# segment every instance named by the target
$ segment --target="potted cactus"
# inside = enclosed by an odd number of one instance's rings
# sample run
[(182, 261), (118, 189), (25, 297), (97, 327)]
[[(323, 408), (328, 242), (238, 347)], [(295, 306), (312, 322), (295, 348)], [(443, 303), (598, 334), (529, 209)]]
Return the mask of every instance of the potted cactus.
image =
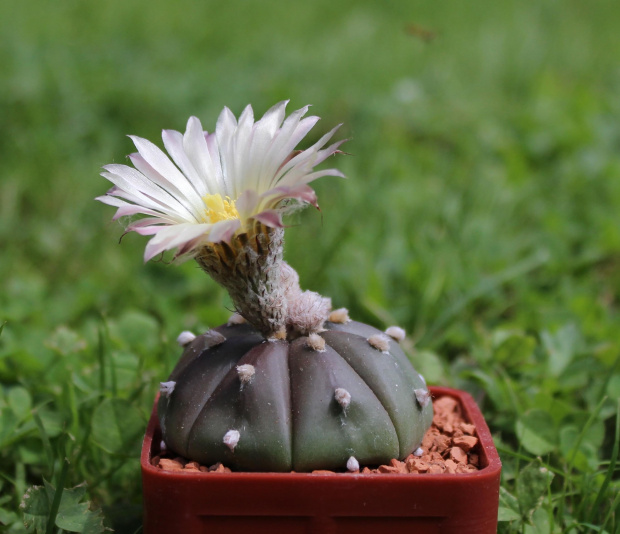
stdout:
[[(316, 195), (308, 184), (320, 176), (343, 176), (336, 169), (318, 170), (313, 168), (337, 152), (342, 141), (327, 146), (337, 126), (307, 150), (295, 149), (319, 118), (306, 116), (307, 106), (285, 118), (286, 102), (280, 102), (255, 123), (250, 105), (238, 119), (225, 107), (212, 134), (204, 131), (197, 117), (189, 118), (185, 134), (165, 129), (162, 138), (169, 156), (147, 140), (132, 136), (138, 152), (129, 156), (134, 167), (108, 164), (103, 175), (115, 185), (99, 200), (117, 208), (115, 218), (139, 214), (148, 216), (130, 223), (127, 230), (152, 236), (145, 249), (145, 262), (171, 249), (178, 260), (193, 258), (201, 268), (228, 291), (236, 311), (227, 323), (198, 336), (184, 331), (178, 340), (185, 350), (170, 376), (161, 383), (159, 398), (145, 439), (143, 457), (145, 532), (198, 531), (206, 524), (214, 529), (250, 527), (272, 532), (305, 529), (311, 523), (320, 531), (339, 525), (337, 531), (369, 532), (370, 518), (389, 517), (394, 530), (433, 523), (430, 516), (450, 524), (432, 503), (426, 513), (418, 507), (446, 492), (439, 479), (459, 489), (466, 487), (493, 501), (478, 506), (478, 520), (462, 516), (454, 528), (476, 524), (476, 532), (494, 531), (500, 465), (485, 425), (471, 399), (451, 390), (430, 391), (398, 344), (404, 337), (404, 330), (392, 326), (384, 332), (351, 320), (346, 309), (332, 309), (331, 299), (301, 288), (296, 271), (283, 260), (284, 214), (308, 204), (318, 208)], [(422, 441), (433, 420), (432, 394), (453, 396), (469, 422), (476, 423), (483, 468), (476, 473), (400, 477), (360, 475), (360, 466), (378, 466), (420, 454)], [(198, 466), (220, 466), (222, 472), (165, 472), (151, 464), (164, 449)], [(300, 507), (312, 494), (324, 504)], [(377, 512), (376, 503), (389, 501), (386, 514)], [(230, 498), (241, 497), (238, 511), (230, 508)], [(353, 512), (350, 496), (367, 512)], [(332, 506), (340, 500), (349, 503), (341, 513)], [(281, 513), (274, 512), (274, 502), (288, 503)], [(173, 520), (165, 503), (181, 510)], [(342, 475), (328, 475), (324, 470), (343, 471)]]

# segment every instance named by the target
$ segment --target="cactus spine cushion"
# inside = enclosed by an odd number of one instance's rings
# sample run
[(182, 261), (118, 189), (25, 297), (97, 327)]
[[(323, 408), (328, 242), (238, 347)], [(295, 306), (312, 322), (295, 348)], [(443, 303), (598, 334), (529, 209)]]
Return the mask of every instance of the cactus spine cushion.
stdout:
[(315, 469), (345, 469), (351, 456), (364, 466), (385, 463), (394, 458), (404, 458), (417, 448), (432, 420), (432, 405), (420, 392), (426, 392), (426, 386), (395, 340), (370, 326), (351, 321), (346, 323), (326, 322), (324, 332), (289, 340), (267, 340), (248, 324), (223, 326), (197, 337), (187, 345), (160, 398), (158, 409), (165, 445), (177, 453), (206, 465), (221, 462), (235, 470), (256, 471), (311, 471)]

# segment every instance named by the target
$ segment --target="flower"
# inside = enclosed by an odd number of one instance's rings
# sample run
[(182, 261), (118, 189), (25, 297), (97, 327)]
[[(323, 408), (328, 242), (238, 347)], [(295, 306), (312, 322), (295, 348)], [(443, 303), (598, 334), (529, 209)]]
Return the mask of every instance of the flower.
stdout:
[(336, 152), (342, 140), (323, 149), (338, 127), (323, 136), (311, 147), (301, 151), (294, 150), (320, 118), (313, 116), (305, 117), (308, 105), (285, 117), (287, 101), (283, 101), (270, 108), (259, 121), (254, 122), (252, 106), (247, 105), (238, 120), (227, 107), (220, 113), (214, 133), (203, 131), (199, 118), (189, 117), (185, 134), (165, 129), (162, 134), (163, 143), (170, 157), (148, 140), (130, 135), (138, 151), (129, 157), (135, 168), (119, 164), (105, 165), (102, 175), (115, 185), (106, 194), (95, 199), (117, 208), (114, 219), (139, 214), (148, 216), (131, 223), (126, 230), (152, 236), (146, 247), (144, 256), (145, 262), (166, 250), (177, 249), (175, 257), (195, 255), (201, 246), (209, 243), (228, 242), (236, 235), (250, 231), (256, 221), (270, 227), (282, 227), (282, 215), (300, 204), (310, 204), (318, 208), (316, 194), (308, 184), (321, 176), (344, 176), (336, 169), (313, 171), (314, 167)]

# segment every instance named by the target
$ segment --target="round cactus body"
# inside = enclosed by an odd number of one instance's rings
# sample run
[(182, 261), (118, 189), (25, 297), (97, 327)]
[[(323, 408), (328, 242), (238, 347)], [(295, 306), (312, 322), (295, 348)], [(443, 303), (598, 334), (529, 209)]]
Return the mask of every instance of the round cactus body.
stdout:
[(167, 383), (163, 384), (158, 409), (164, 440), (168, 448), (189, 459), (208, 465), (220, 462), (236, 470), (250, 471), (301, 472), (319, 469), (345, 469), (352, 456), (361, 465), (384, 464), (393, 458), (403, 459), (418, 447), (432, 420), (432, 408), (424, 380), (414, 369), (395, 339), (368, 325), (350, 321), (345, 323), (325, 322), (325, 331), (291, 340), (267, 340), (248, 324), (222, 326), (197, 337), (187, 344), (183, 354)]

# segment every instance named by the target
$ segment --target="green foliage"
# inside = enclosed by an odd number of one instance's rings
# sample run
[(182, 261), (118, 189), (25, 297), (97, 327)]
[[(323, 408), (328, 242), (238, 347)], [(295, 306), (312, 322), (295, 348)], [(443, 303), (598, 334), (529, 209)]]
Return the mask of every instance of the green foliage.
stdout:
[(94, 410), (92, 422), (92, 435), (93, 441), (108, 453), (123, 454), (129, 456), (139, 454), (139, 445), (144, 432), (144, 422), (141, 413), (127, 400), (116, 398), (109, 398), (102, 401)]
[[(538, 523), (545, 520), (544, 515), (536, 515), (549, 491), (550, 485), (555, 475), (537, 463), (531, 463), (520, 472), (516, 484), (515, 495), (511, 494), (505, 487), (501, 487), (499, 513), (498, 517), (500, 522), (514, 521), (513, 527), (523, 524), (527, 527), (539, 527)], [(530, 528), (526, 528), (523, 530), (535, 532), (537, 530)]]
[[(100, 511), (90, 511), (88, 502), (81, 502), (86, 492), (86, 487), (82, 485), (69, 489), (64, 489), (61, 493), (45, 480), (43, 486), (34, 486), (28, 489), (24, 497), (23, 504), (24, 524), (28, 530), (37, 534), (49, 534), (53, 531), (49, 525), (53, 525), (68, 532), (74, 532), (86, 534), (99, 534), (107, 530), (103, 525), (103, 518)], [(62, 497), (57, 497), (58, 493)]]
[(556, 448), (558, 442), (557, 431), (552, 417), (547, 411), (538, 409), (532, 409), (525, 413), (517, 420), (516, 427), (516, 434), (525, 449), (529, 452), (535, 455), (542, 455), (547, 454)]
[[(164, 0), (87, 2), (35, 0), (0, 4), (0, 167), (0, 521), (9, 533), (23, 532), (18, 506), (27, 488), (47, 479), (66, 489), (88, 481), (87, 499), (100, 507), (118, 532), (134, 533), (140, 523), (140, 483), (134, 426), (145, 425), (158, 382), (168, 375), (180, 352), (172, 341), (182, 329), (199, 331), (226, 321), (230, 300), (190, 262), (179, 267), (141, 261), (145, 238), (128, 234), (118, 246), (123, 224), (109, 222), (114, 210), (92, 201), (108, 187), (97, 174), (102, 163), (121, 162), (134, 148), (124, 134), (136, 134), (156, 141), (162, 128), (183, 129), (186, 118), (195, 113), (210, 130), (224, 104), (237, 113), (250, 101), (258, 114), (280, 99), (291, 98), (293, 108), (310, 102), (321, 117), (315, 138), (342, 121), (341, 137), (353, 138), (343, 148), (352, 154), (333, 161), (349, 178), (316, 181), (322, 214), (308, 210), (289, 221), (286, 258), (300, 273), (302, 286), (330, 296), (356, 319), (381, 327), (397, 324), (407, 329), (410, 356), (429, 381), (468, 389), (480, 403), (503, 456), (501, 532), (615, 532), (620, 526), (617, 417), (620, 392), (620, 119), (617, 41), (620, 6), (608, 0), (517, 2), (425, 2), (326, 1), (296, 3), (284, 11), (277, 1), (220, 2), (179, 0), (173, 8)], [(125, 450), (117, 432), (107, 442), (102, 424), (123, 425), (116, 415), (120, 407), (133, 414)], [(526, 487), (539, 489), (535, 508), (520, 497)], [(537, 482), (526, 477), (543, 467), (555, 476)], [(56, 483), (65, 458), (69, 458), (65, 484)]]

